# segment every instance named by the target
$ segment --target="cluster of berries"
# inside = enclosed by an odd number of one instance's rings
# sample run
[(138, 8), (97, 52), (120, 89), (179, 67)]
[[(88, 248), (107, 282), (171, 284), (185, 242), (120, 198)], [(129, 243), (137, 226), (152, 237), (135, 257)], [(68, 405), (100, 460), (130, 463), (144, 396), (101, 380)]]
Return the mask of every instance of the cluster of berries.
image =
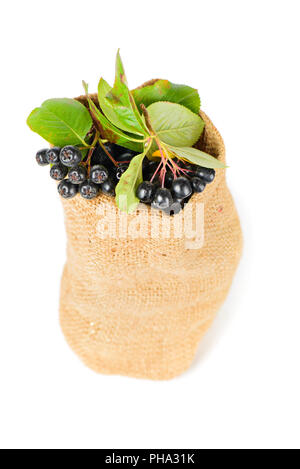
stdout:
[[(56, 147), (40, 150), (36, 155), (36, 161), (40, 166), (51, 165), (50, 172), (51, 178), (59, 182), (58, 187), (59, 194), (64, 198), (72, 198), (79, 192), (81, 196), (87, 199), (92, 199), (96, 197), (100, 191), (108, 195), (115, 195), (115, 188), (121, 177), (128, 167), (131, 160), (136, 153), (114, 144), (108, 143), (104, 144), (105, 150), (98, 144), (97, 144), (92, 154), (90, 160), (87, 155), (84, 159), (82, 153), (76, 146), (66, 146), (62, 148)], [(107, 155), (111, 155), (112, 159)]]
[(167, 171), (164, 178), (164, 187), (161, 187), (161, 180), (157, 176), (159, 163), (146, 160), (143, 170), (143, 181), (138, 187), (136, 195), (140, 201), (147, 204), (151, 204), (154, 208), (159, 209), (170, 215), (178, 214), (183, 208), (184, 204), (188, 202), (193, 193), (199, 193), (203, 192), (207, 184), (211, 183), (215, 177), (215, 170), (199, 166), (186, 163), (175, 158), (176, 165), (184, 176), (175, 177), (171, 171)]
[[(127, 169), (131, 160), (137, 153), (118, 145), (107, 142), (104, 147), (97, 144), (91, 155), (84, 158), (80, 149), (74, 146), (56, 147), (40, 150), (36, 155), (37, 163), (42, 166), (51, 164), (50, 177), (59, 182), (58, 191), (63, 198), (73, 198), (78, 192), (86, 199), (94, 199), (101, 191), (108, 195), (115, 196), (115, 188), (123, 174)], [(175, 177), (173, 172), (167, 170), (162, 181), (160, 170), (161, 163), (145, 158), (143, 162), (143, 181), (139, 186), (136, 194), (141, 203), (150, 204), (155, 208), (159, 209), (170, 215), (179, 213), (189, 200), (193, 193), (200, 193), (205, 189), (206, 185), (214, 180), (215, 170), (186, 163), (175, 158), (174, 162), (182, 175)]]

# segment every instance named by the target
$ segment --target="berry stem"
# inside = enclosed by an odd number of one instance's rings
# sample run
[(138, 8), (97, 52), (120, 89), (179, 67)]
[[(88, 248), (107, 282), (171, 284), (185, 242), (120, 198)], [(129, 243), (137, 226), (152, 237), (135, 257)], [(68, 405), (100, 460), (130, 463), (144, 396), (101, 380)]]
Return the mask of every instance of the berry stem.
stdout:
[(153, 128), (151, 123), (149, 114), (144, 104), (142, 103), (140, 106), (141, 109), (144, 116), (147, 128), (151, 136), (155, 136), (156, 134)]
[(160, 174), (160, 178), (162, 186), (163, 189), (164, 187), (166, 171), (166, 168), (167, 158), (165, 157), (163, 149), (160, 143), (160, 141), (156, 134), (154, 137), (159, 149), (161, 156), (161, 161), (163, 165), (163, 167), (161, 170)]
[(98, 140), (99, 144), (103, 150), (113, 163), (115, 167), (116, 166), (117, 167), (119, 163), (118, 163), (108, 151), (104, 145), (101, 139)]
[[(182, 166), (177, 165), (179, 171), (186, 175), (188, 173), (193, 173), (193, 171), (182, 167)], [(182, 161), (181, 159), (180, 161), (184, 163), (183, 159)]]
[(88, 175), (90, 175), (91, 159), (92, 156), (95, 148), (95, 145), (99, 137), (99, 134), (96, 130), (95, 136), (93, 140), (92, 145), (88, 148), (90, 148), (88, 154), (87, 159), (85, 163), (83, 163), (87, 168)]
[[(181, 167), (181, 166), (174, 162), (173, 158), (170, 158), (168, 155), (168, 151), (166, 147), (162, 144), (164, 150), (167, 156), (168, 160), (169, 161), (170, 161), (175, 171), (174, 177), (174, 179), (177, 178), (177, 172), (180, 173), (184, 174), (185, 176), (189, 173), (192, 173), (193, 171)], [(184, 161), (180, 159), (180, 161), (184, 162)]]
[(170, 169), (172, 173), (174, 176), (175, 178), (176, 176), (176, 171), (172, 165), (172, 164), (169, 163), (169, 161), (167, 161), (167, 165)]
[(160, 178), (161, 176), (161, 180), (162, 188), (164, 188), (165, 181), (166, 171), (165, 165), (166, 167), (165, 163), (164, 166), (161, 171)]
[[(152, 126), (149, 114), (144, 104), (140, 106), (144, 116), (146, 124), (148, 128), (151, 138), (155, 140), (157, 144), (161, 157), (161, 161), (150, 182), (153, 180), (159, 169), (161, 165), (163, 166), (160, 170), (160, 180), (163, 188), (164, 188), (166, 172), (167, 172), (166, 167), (168, 166), (171, 170), (173, 174), (175, 180), (177, 177), (177, 173), (181, 173), (185, 175), (190, 172), (192, 172), (191, 170), (185, 169), (178, 165), (174, 162), (172, 157), (169, 156), (169, 153), (172, 154), (159, 138)], [(171, 163), (170, 165), (169, 160)]]
[(155, 177), (159, 170), (161, 165), (162, 165), (162, 161), (160, 161), (160, 162), (150, 181), (152, 183)]

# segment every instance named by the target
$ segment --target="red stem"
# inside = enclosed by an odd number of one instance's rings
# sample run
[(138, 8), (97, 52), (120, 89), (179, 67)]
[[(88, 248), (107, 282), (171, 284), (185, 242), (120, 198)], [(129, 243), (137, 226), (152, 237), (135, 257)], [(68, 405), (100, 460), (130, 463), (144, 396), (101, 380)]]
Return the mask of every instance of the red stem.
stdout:
[(176, 176), (176, 171), (168, 161), (167, 160), (167, 165), (170, 169), (174, 176)]
[(154, 179), (162, 163), (162, 162), (161, 160), (157, 168), (150, 181), (152, 184), (152, 182)]
[(165, 164), (161, 171), (162, 187), (163, 189), (164, 187), (166, 173)]
[(99, 144), (106, 154), (108, 156), (115, 166), (119, 166), (117, 165), (119, 164), (107, 150), (101, 140), (100, 138), (99, 140)]

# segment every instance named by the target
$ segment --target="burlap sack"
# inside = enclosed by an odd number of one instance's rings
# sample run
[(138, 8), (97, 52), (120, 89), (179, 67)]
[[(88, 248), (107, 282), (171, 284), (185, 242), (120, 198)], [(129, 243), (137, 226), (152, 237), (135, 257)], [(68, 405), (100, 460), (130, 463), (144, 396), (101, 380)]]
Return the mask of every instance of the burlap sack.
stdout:
[[(225, 170), (217, 170), (214, 182), (206, 187), (202, 194), (194, 194), (183, 212), (170, 218), (158, 210), (150, 216), (150, 207), (143, 205), (133, 214), (128, 216), (129, 227), (127, 235), (120, 223), (120, 213), (113, 198), (103, 195), (89, 202), (78, 195), (73, 199), (62, 201), (64, 209), (68, 242), (66, 263), (61, 286), (60, 319), (62, 329), (68, 343), (86, 365), (97, 372), (153, 379), (169, 379), (181, 373), (188, 368), (192, 361), (201, 338), (212, 322), (216, 312), (226, 297), (241, 254), (242, 238), (239, 220), (232, 198), (225, 181)], [(225, 162), (225, 151), (222, 137), (202, 110), (201, 115), (206, 124), (204, 132), (197, 146)], [(179, 218), (184, 226), (193, 221), (198, 233), (178, 234)], [(202, 225), (195, 222), (197, 214), (204, 207), (204, 240)], [(166, 221), (170, 224), (170, 237), (165, 225)], [(141, 237), (138, 231), (142, 226), (144, 230)]]

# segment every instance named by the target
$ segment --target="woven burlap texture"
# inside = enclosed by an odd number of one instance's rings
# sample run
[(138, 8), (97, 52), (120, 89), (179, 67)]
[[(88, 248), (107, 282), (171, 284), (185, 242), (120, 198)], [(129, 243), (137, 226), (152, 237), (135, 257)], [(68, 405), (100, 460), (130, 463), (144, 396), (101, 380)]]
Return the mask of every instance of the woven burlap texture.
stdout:
[[(138, 218), (140, 223), (147, 227), (148, 237), (119, 236), (117, 227), (120, 214), (113, 197), (102, 195), (89, 202), (78, 195), (70, 200), (63, 200), (67, 235), (67, 261), (64, 269), (61, 286), (60, 319), (62, 329), (68, 343), (86, 365), (97, 372), (152, 379), (169, 379), (180, 374), (190, 366), (201, 338), (212, 322), (216, 312), (226, 297), (241, 254), (242, 238), (239, 220), (232, 198), (225, 181), (225, 170), (217, 170), (214, 182), (206, 187), (202, 194), (194, 194), (189, 202), (190, 208), (189, 217), (195, 217), (195, 211), (198, 203), (204, 203), (204, 245), (200, 248), (190, 248), (184, 233), (179, 237), (172, 231), (179, 215), (169, 217), (158, 211), (150, 217), (150, 208), (144, 205), (128, 217), (131, 224)], [(225, 150), (222, 137), (202, 110), (201, 115), (206, 124), (205, 130), (197, 146), (225, 162)], [(153, 223), (160, 222), (167, 217), (170, 222), (172, 232), (169, 238), (161, 233), (154, 237), (150, 235)]]

